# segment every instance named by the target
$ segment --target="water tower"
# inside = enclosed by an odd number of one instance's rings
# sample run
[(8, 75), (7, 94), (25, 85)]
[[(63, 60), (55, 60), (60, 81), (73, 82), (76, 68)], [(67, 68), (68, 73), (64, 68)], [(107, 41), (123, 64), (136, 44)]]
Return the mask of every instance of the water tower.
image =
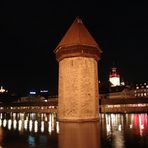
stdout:
[(101, 50), (96, 42), (88, 31), (79, 17), (77, 17), (58, 45), (55, 50), (56, 58), (59, 63), (59, 79), (58, 102), (58, 117), (59, 121), (69, 121), (74, 122), (89, 121), (93, 121), (98, 120), (99, 115), (99, 111), (98, 109), (99, 105), (98, 101), (99, 97), (98, 86), (98, 66), (97, 62), (99, 61), (100, 57)]

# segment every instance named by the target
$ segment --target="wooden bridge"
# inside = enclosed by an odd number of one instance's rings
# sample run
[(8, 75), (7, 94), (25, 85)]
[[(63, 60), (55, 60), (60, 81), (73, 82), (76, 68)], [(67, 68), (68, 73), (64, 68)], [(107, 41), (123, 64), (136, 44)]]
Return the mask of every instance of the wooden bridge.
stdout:
[(19, 112), (34, 113), (46, 113), (55, 112), (56, 114), (57, 110), (57, 107), (58, 103), (57, 99), (53, 99), (55, 100), (51, 100), (47, 102), (22, 102), (8, 103), (4, 103), (0, 104), (0, 112), (17, 112), (15, 113)]
[[(98, 106), (101, 114), (102, 113), (129, 113), (144, 112), (148, 112), (148, 98), (132, 98), (130, 99), (103, 99), (99, 100), (99, 104)], [(31, 113), (35, 112), (40, 113), (48, 113), (53, 112), (57, 113), (58, 101), (58, 99), (52, 99), (45, 102), (24, 102), (6, 103), (1, 103), (0, 106), (0, 112), (22, 112)]]
[(101, 99), (100, 102), (100, 112), (105, 113), (128, 113), (143, 112), (148, 112), (148, 98), (130, 98), (128, 99)]

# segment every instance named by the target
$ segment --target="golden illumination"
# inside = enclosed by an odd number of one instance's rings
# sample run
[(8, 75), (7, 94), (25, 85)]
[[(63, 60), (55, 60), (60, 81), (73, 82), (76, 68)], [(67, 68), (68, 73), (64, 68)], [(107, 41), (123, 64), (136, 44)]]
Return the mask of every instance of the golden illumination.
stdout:
[(35, 120), (34, 125), (34, 132), (38, 132), (38, 122), (39, 121)]
[(3, 86), (1, 86), (0, 91), (0, 93), (8, 92), (8, 90), (4, 89)]
[(44, 132), (44, 121), (41, 121), (41, 132)]

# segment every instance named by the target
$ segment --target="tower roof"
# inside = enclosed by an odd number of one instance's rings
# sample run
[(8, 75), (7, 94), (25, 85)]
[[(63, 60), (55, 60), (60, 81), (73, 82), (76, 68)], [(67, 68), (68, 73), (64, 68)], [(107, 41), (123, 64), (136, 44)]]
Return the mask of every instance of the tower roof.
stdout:
[(82, 21), (79, 17), (77, 17), (64, 36), (56, 48), (55, 51), (56, 52), (60, 49), (64, 47), (75, 46), (80, 45), (89, 46), (97, 49), (101, 52), (102, 52), (98, 45), (94, 39), (88, 31), (86, 27), (84, 25)]

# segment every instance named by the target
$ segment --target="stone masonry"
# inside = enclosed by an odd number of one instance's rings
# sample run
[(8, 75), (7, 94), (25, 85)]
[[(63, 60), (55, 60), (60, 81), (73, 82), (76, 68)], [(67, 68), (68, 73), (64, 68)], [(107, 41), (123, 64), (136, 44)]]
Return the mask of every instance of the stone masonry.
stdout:
[(57, 59), (59, 62), (59, 86), (58, 115), (59, 121), (69, 121), (74, 122), (89, 121), (93, 121), (98, 120), (99, 116), (99, 105), (98, 101), (99, 97), (98, 88), (98, 70), (97, 61), (99, 60), (101, 51), (98, 45), (89, 33), (79, 18), (76, 19), (62, 40), (57, 47), (55, 51)]

